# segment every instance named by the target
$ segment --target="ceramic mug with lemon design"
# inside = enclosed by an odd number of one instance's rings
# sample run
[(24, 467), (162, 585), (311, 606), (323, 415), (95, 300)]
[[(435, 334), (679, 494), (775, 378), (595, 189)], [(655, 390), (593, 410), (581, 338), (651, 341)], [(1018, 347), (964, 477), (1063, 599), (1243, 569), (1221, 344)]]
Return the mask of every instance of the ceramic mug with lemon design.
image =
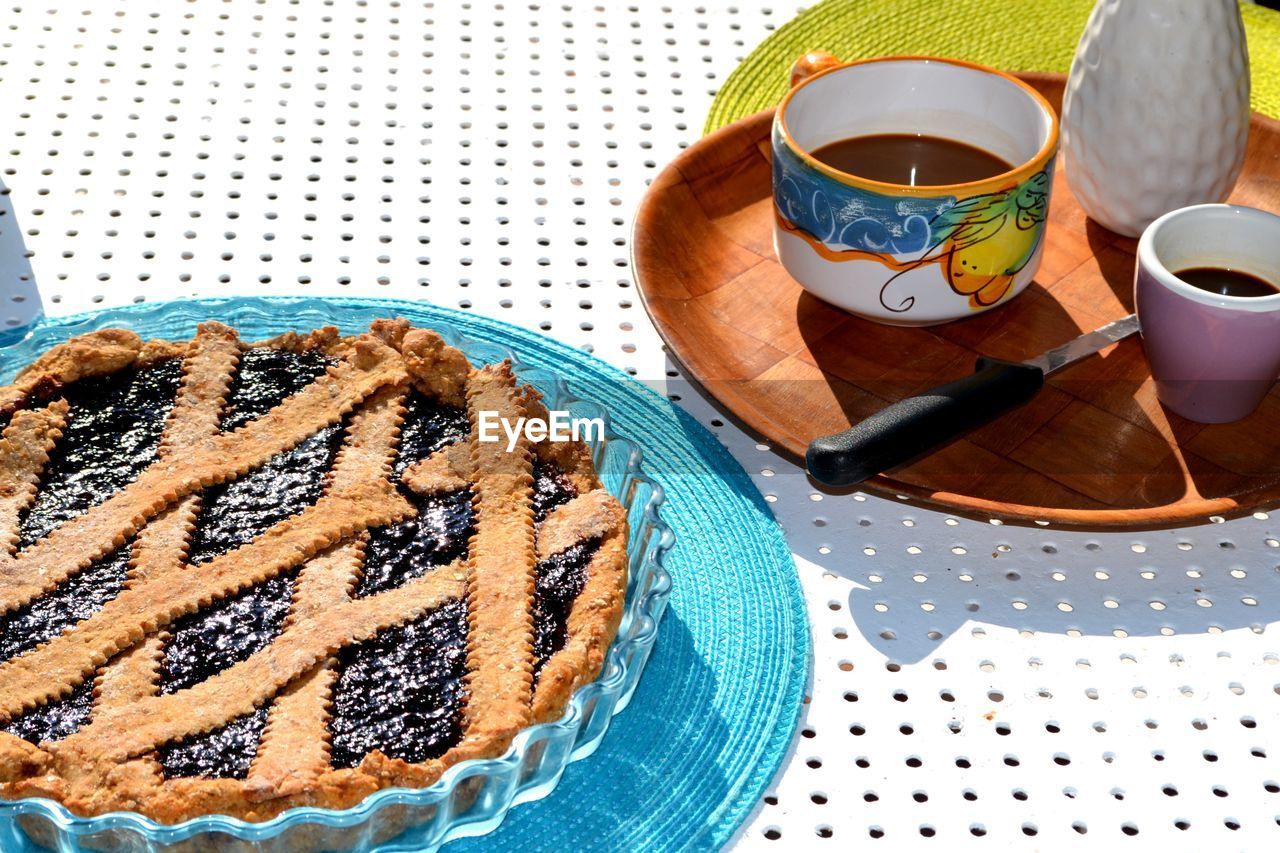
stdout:
[[(1050, 104), (1030, 86), (1002, 72), (961, 61), (924, 57), (889, 57), (829, 67), (797, 83), (778, 107), (772, 134), (775, 248), (782, 265), (807, 291), (854, 314), (892, 325), (923, 326), (964, 318), (1005, 303), (1028, 286), (1040, 265), (1058, 142), (1058, 117)], [(918, 134), (947, 138), (985, 150), (1016, 167), (982, 181), (954, 185), (912, 186), (882, 183), (836, 170), (811, 156), (812, 151), (841, 139), (882, 134)]]

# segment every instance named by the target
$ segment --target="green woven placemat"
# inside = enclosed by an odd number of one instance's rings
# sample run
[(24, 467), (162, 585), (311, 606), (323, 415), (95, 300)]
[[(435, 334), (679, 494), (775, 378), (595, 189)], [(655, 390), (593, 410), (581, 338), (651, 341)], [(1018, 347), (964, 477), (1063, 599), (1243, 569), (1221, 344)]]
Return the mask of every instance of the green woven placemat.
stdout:
[[(931, 54), (965, 59), (1012, 71), (1067, 71), (1094, 0), (839, 0), (824, 0), (796, 17), (763, 42), (732, 73), (715, 98), (704, 128), (704, 133), (776, 104), (786, 92), (788, 69), (798, 56), (813, 49), (825, 50), (844, 60), (892, 54)], [(1242, 5), (1252, 63), (1254, 110), (1280, 118), (1280, 14), (1254, 5)]]

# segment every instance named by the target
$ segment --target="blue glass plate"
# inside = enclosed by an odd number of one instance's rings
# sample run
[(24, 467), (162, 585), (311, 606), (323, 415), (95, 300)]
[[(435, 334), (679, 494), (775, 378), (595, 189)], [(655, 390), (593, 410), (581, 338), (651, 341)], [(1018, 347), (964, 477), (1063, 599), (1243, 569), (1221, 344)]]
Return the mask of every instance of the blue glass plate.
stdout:
[[(305, 330), (333, 324), (346, 333), (359, 333), (375, 319), (406, 312), (420, 325), (429, 325), (477, 365), (511, 358), (519, 378), (541, 390), (549, 407), (606, 422), (605, 438), (593, 443), (593, 456), (603, 484), (626, 508), (630, 525), (628, 590), (622, 622), (598, 680), (577, 690), (560, 720), (524, 729), (503, 757), (463, 762), (449, 769), (437, 783), (425, 789), (386, 789), (345, 811), (299, 807), (261, 824), (213, 814), (173, 826), (161, 825), (137, 813), (114, 813), (91, 818), (77, 817), (55, 801), (34, 798), (0, 802), (0, 850), (38, 850), (31, 841), (58, 851), (104, 850), (155, 853), (183, 850), (233, 849), (238, 851), (375, 850), (380, 852), (432, 850), (452, 838), (487, 833), (499, 824), (513, 805), (546, 796), (570, 762), (590, 755), (599, 745), (613, 715), (627, 706), (657, 637), (659, 623), (672, 589), (663, 561), (675, 538), (660, 516), (664, 490), (642, 472), (643, 454), (638, 444), (613, 432), (605, 406), (573, 396), (563, 379), (547, 367), (526, 364), (500, 342), (470, 338), (439, 317), (445, 313), (417, 305), (411, 313), (391, 302), (351, 300), (237, 298), (140, 305), (43, 323), (22, 341), (0, 348), (0, 381), (9, 381), (14, 372), (41, 352), (71, 336), (106, 327), (130, 328), (146, 338), (187, 339), (203, 319), (215, 318), (237, 328), (244, 340), (268, 337), (290, 329)], [(434, 314), (426, 324), (411, 315)]]

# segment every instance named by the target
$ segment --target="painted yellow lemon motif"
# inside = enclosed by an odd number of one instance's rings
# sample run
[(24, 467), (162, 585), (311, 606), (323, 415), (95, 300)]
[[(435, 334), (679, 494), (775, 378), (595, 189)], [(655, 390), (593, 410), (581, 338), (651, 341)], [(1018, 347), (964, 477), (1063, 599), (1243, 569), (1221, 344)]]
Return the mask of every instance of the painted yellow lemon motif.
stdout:
[(1014, 189), (964, 200), (938, 216), (932, 225), (934, 235), (941, 238), (919, 263), (929, 263), (936, 259), (943, 264), (948, 282), (956, 293), (968, 296), (972, 308), (981, 308), (995, 304), (1007, 294), (1017, 274), (1024, 269), (1034, 256), (1043, 232), (1037, 227), (1047, 216), (1049, 181), (1047, 173), (1041, 172)]

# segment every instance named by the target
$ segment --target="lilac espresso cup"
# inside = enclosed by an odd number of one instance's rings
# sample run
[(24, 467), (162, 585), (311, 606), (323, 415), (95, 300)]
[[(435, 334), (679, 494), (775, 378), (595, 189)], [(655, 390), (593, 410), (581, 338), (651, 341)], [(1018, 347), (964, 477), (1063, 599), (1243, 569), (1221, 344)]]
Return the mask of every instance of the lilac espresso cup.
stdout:
[(1146, 229), (1139, 243), (1135, 290), (1136, 305), (1144, 343), (1161, 404), (1183, 417), (1202, 423), (1224, 423), (1242, 419), (1255, 410), (1280, 374), (1280, 294), (1258, 297), (1225, 296), (1192, 286), (1178, 278), (1174, 273), (1200, 267), (1221, 267), (1247, 273), (1275, 284), (1280, 282), (1280, 216), (1238, 205), (1210, 204), (1183, 208), (1162, 216)]

